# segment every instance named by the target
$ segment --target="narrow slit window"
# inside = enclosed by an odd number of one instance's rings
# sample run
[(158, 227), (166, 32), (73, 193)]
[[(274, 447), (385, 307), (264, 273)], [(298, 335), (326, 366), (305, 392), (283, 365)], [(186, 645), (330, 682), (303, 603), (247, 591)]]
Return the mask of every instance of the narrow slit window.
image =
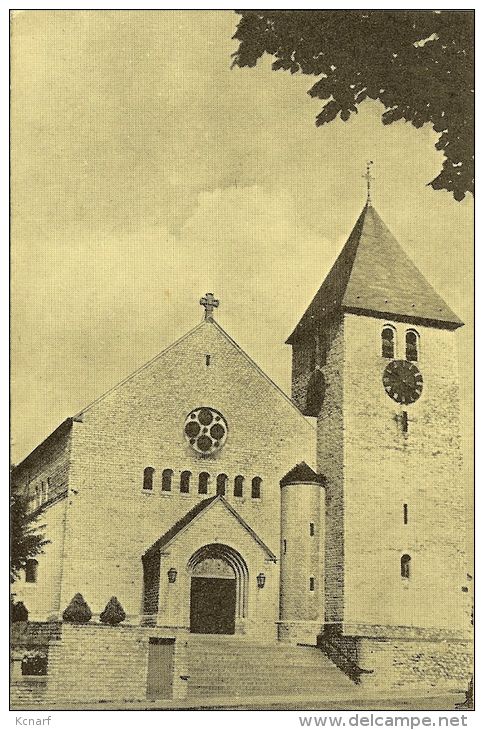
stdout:
[(410, 577), (410, 568), (411, 556), (407, 554), (406, 554), (401, 557), (401, 577), (407, 579), (411, 578)]
[(34, 559), (30, 559), (26, 561), (25, 568), (25, 583), (37, 583), (38, 561)]
[(143, 490), (153, 490), (153, 481), (155, 469), (152, 467), (145, 467), (143, 475)]
[(235, 477), (234, 484), (234, 497), (243, 497), (243, 488), (244, 478), (242, 475), (238, 475)]
[(252, 482), (251, 497), (255, 499), (259, 499), (261, 496), (261, 487), (262, 479), (257, 476), (252, 479)]
[(286, 554), (287, 550), (287, 541), (285, 538), (283, 541), (283, 554)]
[(390, 359), (394, 359), (395, 345), (394, 340), (396, 336), (392, 327), (386, 326), (388, 327), (383, 328), (381, 336), (382, 353), (382, 357)]
[(315, 526), (313, 522), (310, 522), (309, 527), (309, 532), (310, 536), (314, 536), (315, 532)]
[(408, 413), (407, 411), (403, 411), (401, 415), (401, 420), (402, 432), (404, 433), (408, 433)]
[(210, 354), (206, 354), (206, 365), (207, 367), (210, 366), (211, 357)]
[(407, 330), (406, 335), (406, 360), (415, 362), (418, 361), (418, 335), (416, 331), (412, 330)]
[(165, 469), (162, 473), (162, 485), (161, 487), (162, 491), (167, 492), (171, 491), (172, 487), (173, 470), (169, 469)]
[(216, 494), (218, 495), (222, 495), (222, 496), (226, 494), (226, 488), (227, 480), (228, 478), (226, 474), (222, 473), (217, 476), (216, 485)]
[(404, 503), (403, 506), (403, 520), (404, 524), (408, 524), (408, 504)]
[(314, 591), (315, 589), (315, 581), (314, 577), (310, 577), (309, 582), (309, 589), (310, 591)]
[(183, 493), (189, 493), (190, 489), (190, 484), (191, 472), (189, 471), (184, 471), (181, 473), (180, 482), (180, 492)]
[(198, 493), (201, 494), (207, 494), (208, 492), (208, 487), (210, 475), (206, 472), (202, 472), (199, 474), (198, 487)]

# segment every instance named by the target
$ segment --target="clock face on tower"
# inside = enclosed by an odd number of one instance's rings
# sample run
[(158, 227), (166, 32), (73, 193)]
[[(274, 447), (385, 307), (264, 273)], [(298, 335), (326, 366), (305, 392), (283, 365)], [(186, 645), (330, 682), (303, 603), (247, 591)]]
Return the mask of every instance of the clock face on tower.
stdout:
[(398, 403), (403, 404), (410, 404), (415, 402), (421, 395), (423, 388), (423, 378), (417, 367), (413, 363), (406, 360), (394, 360), (388, 364), (384, 371), (382, 381), (386, 392), (388, 396)]

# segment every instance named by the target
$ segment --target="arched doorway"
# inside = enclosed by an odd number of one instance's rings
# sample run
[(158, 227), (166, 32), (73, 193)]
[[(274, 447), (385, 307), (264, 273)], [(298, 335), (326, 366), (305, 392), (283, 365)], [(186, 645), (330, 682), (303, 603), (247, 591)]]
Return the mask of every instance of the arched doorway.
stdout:
[(246, 616), (246, 597), (248, 573), (246, 563), (238, 552), (226, 545), (220, 544), (211, 544), (201, 548), (192, 555), (187, 566), (191, 574), (190, 595), (190, 633), (215, 634), (234, 634), (236, 618)]

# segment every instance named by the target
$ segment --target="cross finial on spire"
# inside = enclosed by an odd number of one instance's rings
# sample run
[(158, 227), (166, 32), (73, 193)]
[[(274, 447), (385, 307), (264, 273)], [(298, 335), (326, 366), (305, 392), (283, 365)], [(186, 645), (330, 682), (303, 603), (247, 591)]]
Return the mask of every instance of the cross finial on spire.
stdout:
[(205, 308), (205, 321), (213, 321), (213, 309), (219, 307), (219, 300), (215, 299), (213, 293), (208, 293), (200, 299), (200, 305)]
[(371, 182), (374, 178), (371, 176), (370, 171), (370, 166), (373, 165), (373, 161), (368, 161), (366, 167), (366, 174), (362, 176), (365, 177), (367, 181), (367, 204), (371, 204), (371, 199), (370, 195), (371, 189)]

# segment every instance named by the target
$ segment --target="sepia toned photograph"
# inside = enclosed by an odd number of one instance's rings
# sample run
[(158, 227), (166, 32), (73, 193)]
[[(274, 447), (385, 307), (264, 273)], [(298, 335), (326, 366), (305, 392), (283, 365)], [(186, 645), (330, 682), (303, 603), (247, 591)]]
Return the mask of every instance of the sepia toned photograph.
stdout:
[(474, 320), (474, 10), (156, 10), (10, 10), (10, 139), (11, 185), (10, 711), (18, 718), (44, 718), (57, 711), (293, 711), (296, 726), (319, 724), (314, 713), (346, 725), (368, 725), (369, 713), (411, 712), (422, 724), (472, 726), (474, 703)]

